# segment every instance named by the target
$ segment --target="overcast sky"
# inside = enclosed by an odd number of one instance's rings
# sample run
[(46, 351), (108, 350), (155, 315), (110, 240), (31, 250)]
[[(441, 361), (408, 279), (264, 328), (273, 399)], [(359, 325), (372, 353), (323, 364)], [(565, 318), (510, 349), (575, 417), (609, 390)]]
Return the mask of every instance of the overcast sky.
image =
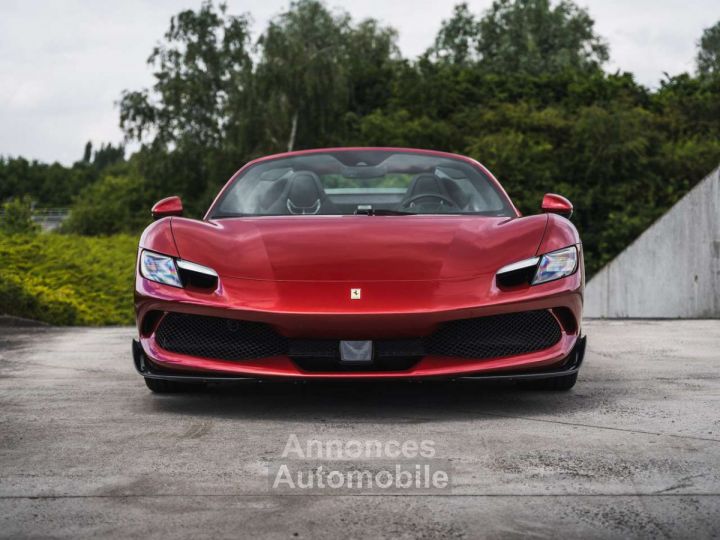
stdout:
[[(80, 158), (86, 141), (120, 142), (123, 138), (118, 126), (117, 101), (123, 89), (138, 89), (152, 84), (151, 72), (145, 62), (153, 46), (166, 30), (170, 16), (185, 8), (198, 6), (201, 0), (123, 0), (116, 2), (89, 0), (0, 0), (0, 156), (17, 156), (69, 164)], [(632, 71), (641, 83), (654, 87), (665, 73), (674, 74), (693, 70), (696, 45), (703, 29), (720, 19), (720, 2), (716, 0), (580, 0), (578, 4), (587, 8), (596, 22), (596, 31), (609, 41), (611, 60), (608, 70)], [(455, 1), (429, 0), (329, 0), (329, 6), (348, 10), (356, 19), (375, 17), (399, 30), (399, 45), (404, 55), (412, 57), (422, 53), (431, 43), (442, 20), (450, 15)], [(230, 13), (251, 12), (256, 33), (263, 29), (267, 20), (288, 6), (287, 0), (228, 0)], [(491, 0), (469, 0), (473, 12), (481, 13), (491, 4)]]

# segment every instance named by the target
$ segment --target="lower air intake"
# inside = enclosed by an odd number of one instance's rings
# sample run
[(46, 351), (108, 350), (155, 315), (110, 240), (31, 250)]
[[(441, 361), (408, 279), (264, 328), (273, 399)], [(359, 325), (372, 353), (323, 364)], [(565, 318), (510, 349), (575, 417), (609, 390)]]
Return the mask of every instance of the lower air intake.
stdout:
[(205, 316), (176, 313), (168, 313), (162, 320), (156, 332), (156, 340), (161, 347), (168, 351), (200, 357), (227, 360), (236, 360), (262, 358), (287, 354), (287, 340), (278, 334), (268, 325), (261, 323)]
[(451, 321), (441, 325), (436, 332), (427, 338), (425, 346), (428, 353), (433, 355), (479, 359), (509, 356), (544, 350), (556, 344), (561, 338), (561, 329), (555, 317), (548, 310), (538, 310)]

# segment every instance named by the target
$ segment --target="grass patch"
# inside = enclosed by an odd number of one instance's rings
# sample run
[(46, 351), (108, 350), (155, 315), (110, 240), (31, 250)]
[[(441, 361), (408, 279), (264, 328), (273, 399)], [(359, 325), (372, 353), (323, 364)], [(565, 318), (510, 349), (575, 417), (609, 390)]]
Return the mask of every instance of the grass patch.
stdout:
[(54, 234), (0, 235), (0, 313), (43, 321), (55, 325), (84, 325), (95, 326), (132, 324), (134, 320), (133, 309), (133, 291), (134, 269), (138, 238), (132, 235), (119, 235), (104, 237), (88, 237)]

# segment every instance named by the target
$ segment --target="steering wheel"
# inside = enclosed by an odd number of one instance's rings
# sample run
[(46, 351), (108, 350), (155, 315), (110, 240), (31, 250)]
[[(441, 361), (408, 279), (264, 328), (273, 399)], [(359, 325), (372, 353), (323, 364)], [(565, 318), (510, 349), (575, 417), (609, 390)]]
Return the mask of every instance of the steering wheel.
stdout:
[(402, 210), (411, 208), (411, 207), (416, 201), (427, 198), (435, 199), (441, 202), (438, 204), (445, 206), (443, 203), (448, 203), (446, 204), (450, 207), (448, 208), (460, 210), (460, 208), (455, 201), (445, 196), (440, 194), (420, 193), (409, 198), (402, 202), (400, 209)]

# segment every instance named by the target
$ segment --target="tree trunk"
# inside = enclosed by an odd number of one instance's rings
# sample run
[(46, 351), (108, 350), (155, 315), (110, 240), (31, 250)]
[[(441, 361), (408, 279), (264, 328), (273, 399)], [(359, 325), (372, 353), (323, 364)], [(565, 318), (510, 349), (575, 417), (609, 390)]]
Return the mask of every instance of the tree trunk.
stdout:
[(298, 117), (298, 113), (297, 111), (293, 114), (292, 123), (290, 137), (288, 142), (288, 146), (287, 151), (289, 152), (293, 151), (295, 140), (297, 128)]

